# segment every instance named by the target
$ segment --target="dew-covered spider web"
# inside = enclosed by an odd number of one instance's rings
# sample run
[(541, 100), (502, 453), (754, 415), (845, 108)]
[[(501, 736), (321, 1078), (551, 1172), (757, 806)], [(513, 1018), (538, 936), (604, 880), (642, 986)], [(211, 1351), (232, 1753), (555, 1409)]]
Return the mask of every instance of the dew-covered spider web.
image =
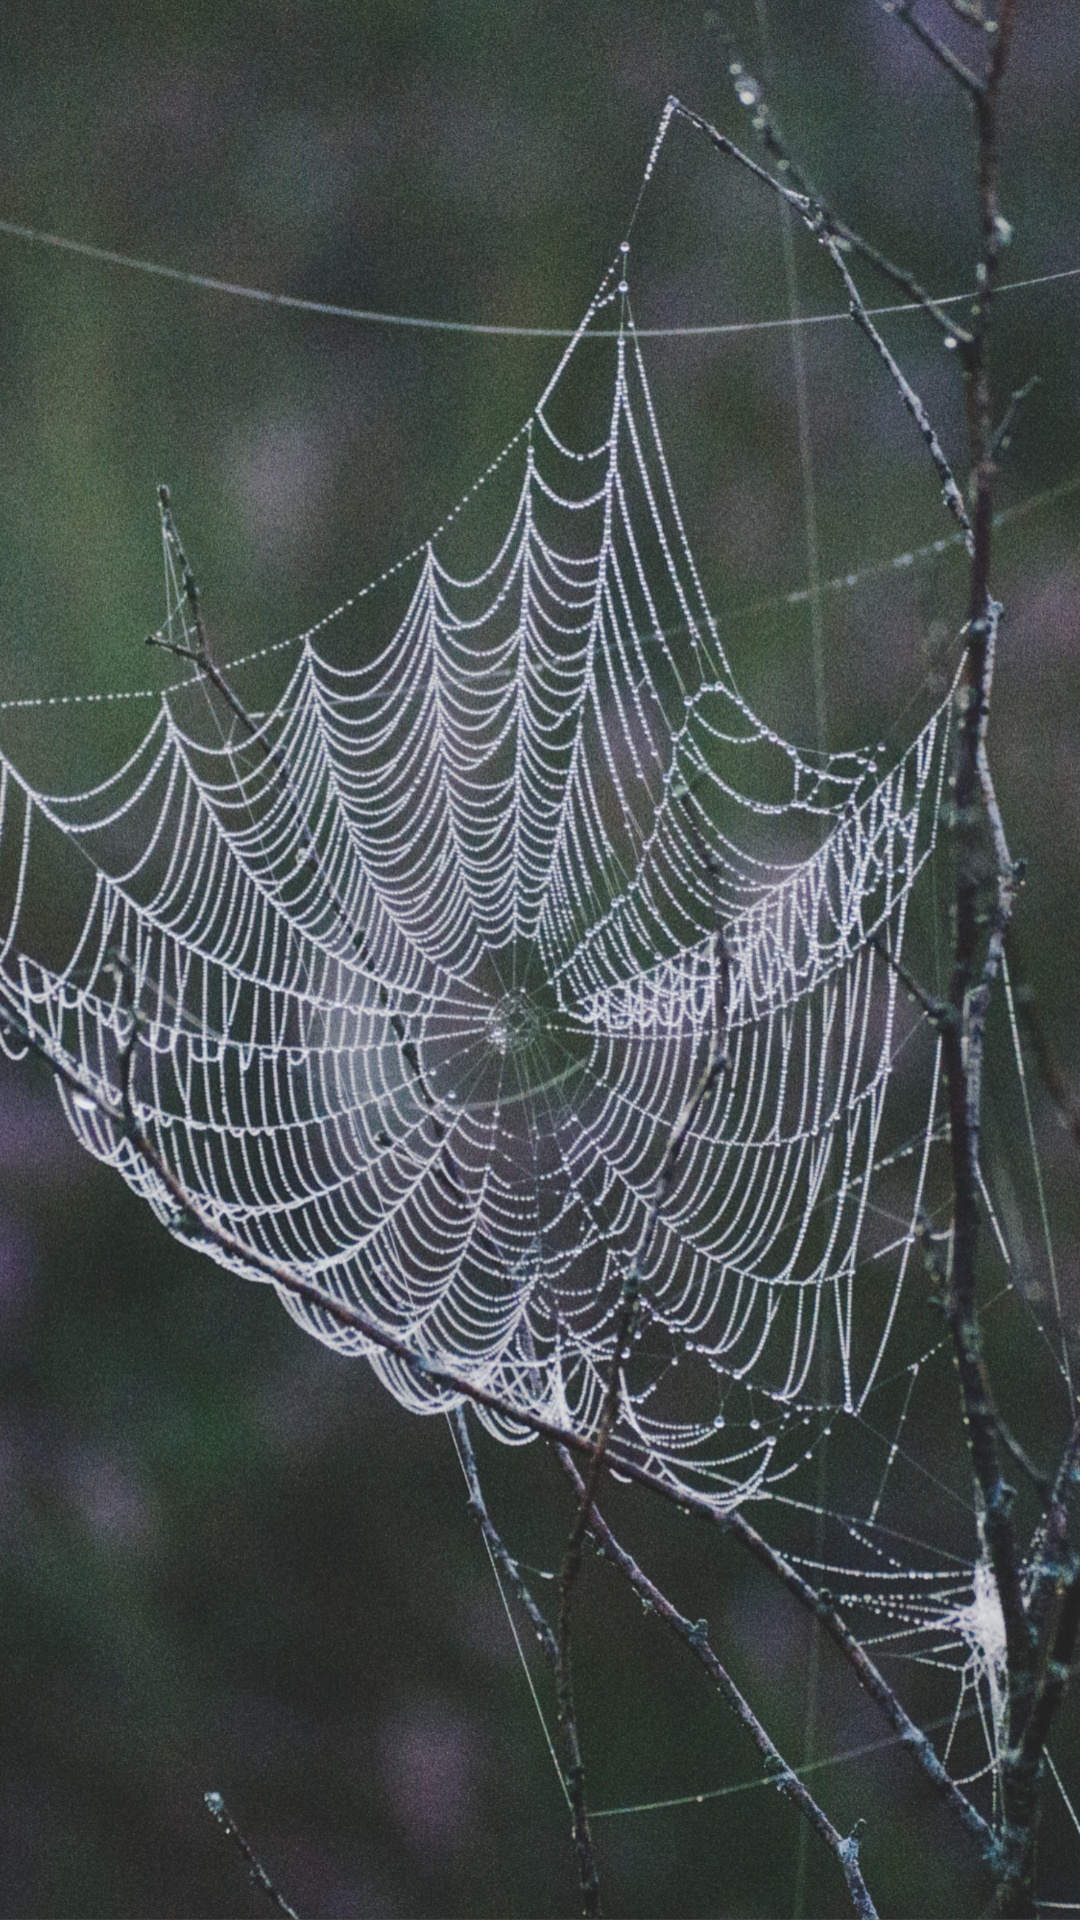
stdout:
[[(369, 664), (333, 667), (309, 635), (280, 698), (255, 731), (209, 742), (184, 729), (168, 700), (128, 763), (97, 789), (68, 798), (35, 794), (4, 767), (3, 840), (21, 854), (8, 868), (5, 1000), (114, 1106), (131, 1010), (138, 1010), (130, 1088), (138, 1126), (202, 1214), (237, 1246), (227, 1264), (257, 1272), (241, 1249), (287, 1267), (499, 1400), (488, 1420), (508, 1438), (518, 1408), (583, 1433), (596, 1426), (624, 1284), (634, 1272), (645, 1304), (618, 1437), (622, 1450), (730, 1499), (785, 1471), (819, 1342), (834, 1346), (842, 1404), (857, 1406), (882, 1365), (904, 1263), (860, 1279), (896, 1061), (911, 1030), (897, 987), (909, 898), (936, 839), (948, 732), (942, 710), (887, 771), (867, 755), (809, 756), (777, 736), (740, 699), (684, 533), (618, 265), (529, 422), (459, 512), (482, 524), (485, 564), (463, 574), (445, 558), (454, 521), (419, 555), (405, 615)], [(63, 968), (43, 968), (18, 948), (38, 842), (52, 826), (83, 852), (90, 887), (83, 933)], [(182, 1234), (174, 1197), (102, 1112), (66, 1093), (71, 1125)], [(318, 1337), (366, 1356), (408, 1406), (444, 1406), (444, 1391), (319, 1308), (285, 1293), (286, 1304)], [(569, 437), (584, 411), (577, 376), (592, 322), (616, 317), (619, 338), (591, 349), (608, 361), (606, 406), (595, 437)], [(195, 641), (180, 581), (173, 579), (170, 618), (178, 642)]]
[[(37, 792), (5, 758), (0, 766), (0, 990), (8, 1049), (47, 1054), (74, 1134), (146, 1200), (169, 1230), (240, 1275), (275, 1283), (288, 1312), (323, 1342), (367, 1360), (398, 1400), (418, 1412), (447, 1410), (469, 1388), (499, 1438), (528, 1440), (535, 1420), (587, 1437), (597, 1430), (629, 1284), (640, 1303), (609, 1454), (726, 1507), (754, 1499), (785, 1513), (794, 1557), (871, 1618), (883, 1651), (955, 1666), (996, 1750), (1001, 1627), (973, 1539), (960, 1552), (887, 1526), (887, 1500), (905, 1472), (936, 1478), (905, 1446), (920, 1395), (948, 1366), (941, 1321), (900, 1310), (945, 1197), (943, 1097), (934, 1028), (904, 988), (907, 948), (927, 936), (950, 749), (948, 696), (899, 755), (807, 752), (781, 737), (741, 698), (686, 537), (630, 305), (624, 248), (529, 419), (425, 545), (299, 638), (277, 699), (253, 715), (221, 698), (196, 662), (117, 773), (74, 796)], [(863, 1447), (847, 1508), (829, 1514), (825, 1560), (814, 1562), (806, 1462), (837, 1423)], [(198, 652), (200, 638), (167, 525), (165, 642)], [(66, 901), (80, 901), (81, 931), (63, 954), (46, 953), (43, 907), (62, 867)]]

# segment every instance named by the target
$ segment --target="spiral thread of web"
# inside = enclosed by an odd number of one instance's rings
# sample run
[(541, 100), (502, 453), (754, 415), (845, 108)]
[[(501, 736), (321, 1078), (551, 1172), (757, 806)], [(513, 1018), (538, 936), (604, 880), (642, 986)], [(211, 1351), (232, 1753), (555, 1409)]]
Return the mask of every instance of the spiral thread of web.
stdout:
[[(630, 311), (621, 254), (525, 429), (417, 558), (405, 613), (363, 664), (337, 665), (308, 636), (284, 690), (251, 739), (200, 734), (168, 701), (124, 767), (89, 793), (39, 795), (5, 761), (0, 771), (1, 993), (14, 1022), (88, 1077), (100, 1103), (61, 1093), (77, 1137), (140, 1192), (180, 1238), (191, 1233), (171, 1194), (105, 1111), (127, 1071), (138, 1128), (204, 1217), (250, 1254), (207, 1251), (250, 1278), (274, 1260), (390, 1333), (423, 1363), (451, 1366), (499, 1403), (485, 1417), (504, 1438), (522, 1437), (522, 1411), (587, 1434), (599, 1418), (626, 1273), (638, 1270), (643, 1313), (625, 1369), (614, 1449), (731, 1501), (785, 1473), (804, 1444), (812, 1360), (823, 1339), (835, 1353), (836, 1402), (855, 1408), (882, 1364), (912, 1235), (883, 1236), (871, 1218), (895, 1065), (917, 1026), (897, 985), (909, 900), (935, 845), (945, 767), (945, 708), (886, 772), (868, 755), (805, 755), (758, 720), (738, 693), (686, 539)], [(419, 1368), (284, 1290), (285, 1305), (320, 1339), (366, 1356), (398, 1398), (421, 1411), (449, 1403)], [(35, 899), (60, 835), (85, 896), (81, 932), (59, 960), (32, 959)], [(592, 321), (620, 315), (616, 339), (591, 340)], [(170, 619), (184, 628), (183, 594), (173, 579)]]

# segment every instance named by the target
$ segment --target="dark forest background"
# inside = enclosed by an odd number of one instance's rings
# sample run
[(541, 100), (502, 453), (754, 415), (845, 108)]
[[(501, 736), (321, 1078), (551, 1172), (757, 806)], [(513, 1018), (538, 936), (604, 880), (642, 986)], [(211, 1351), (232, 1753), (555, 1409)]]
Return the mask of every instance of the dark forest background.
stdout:
[[(38, 1916), (259, 1914), (267, 1909), (201, 1804), (218, 1788), (302, 1915), (571, 1914), (578, 1903), (566, 1812), (443, 1421), (408, 1418), (366, 1373), (302, 1338), (271, 1296), (175, 1245), (123, 1187), (75, 1149), (44, 1075), (29, 1065), (0, 1077), (0, 1912)], [(747, 141), (721, 44), (695, 0), (307, 4), (22, 4), (0, 22), (0, 216), (238, 282), (398, 313), (573, 326), (620, 239), (665, 96), (673, 91)], [(558, 353), (555, 343), (415, 333), (261, 308), (0, 238), (0, 699), (143, 687), (175, 677), (142, 643), (163, 612), (155, 485), (168, 480), (219, 654), (229, 657), (300, 630), (422, 538), (527, 414)], [(780, 331), (651, 344), (648, 360), (689, 532), (745, 693), (779, 730), (813, 742), (813, 685), (806, 609), (743, 610), (806, 584), (790, 335)], [(769, 96), (789, 140), (836, 209), (944, 294), (969, 286), (975, 236), (965, 105), (876, 0), (769, 0)], [(1006, 606), (992, 745), (1013, 848), (1030, 863), (1018, 930), (1053, 1042), (1076, 1086), (1080, 903), (1080, 492), (1065, 493), (1002, 527), (996, 585)], [(585, 1578), (578, 1660), (591, 1802), (606, 1806), (738, 1784), (756, 1776), (754, 1756), (694, 1672), (593, 1565)], [(841, 323), (804, 334), (823, 573), (844, 574), (950, 532), (922, 446), (853, 327)], [(642, 325), (767, 319), (787, 312), (778, 210), (754, 184), (677, 125), (635, 230), (632, 278)], [(792, 1912), (796, 1817), (774, 1794), (754, 1792), (597, 1824), (608, 1910), (632, 1915)], [(880, 576), (826, 602), (825, 687), (829, 746), (905, 738), (938, 678), (963, 606), (963, 562), (957, 556)], [(1080, 265), (1080, 16), (1072, 0), (1022, 5), (1005, 111), (1004, 203), (1015, 229), (1007, 280)], [(635, 1536), (689, 1614), (705, 1613), (780, 1746), (798, 1757), (807, 1653), (806, 1627), (726, 1553), (671, 1514), (634, 1512)], [(1006, 457), (1000, 505), (1015, 507), (1080, 472), (1079, 280), (1001, 296), (995, 353), (1001, 392), (1042, 374)], [(887, 1913), (951, 1913), (972, 1872), (903, 1759), (887, 1752), (821, 1777), (836, 1821), (869, 1819), (863, 1862)], [(147, 705), (0, 712), (2, 748), (43, 783), (71, 789), (100, 776), (135, 743)], [(551, 1568), (570, 1519), (564, 1488), (539, 1450), (483, 1450), (490, 1501), (523, 1559)], [(1035, 1095), (1064, 1287), (1080, 1302), (1080, 1230), (1069, 1142)], [(890, 322), (890, 339), (961, 455), (955, 367), (917, 315)], [(839, 1752), (885, 1731), (826, 1659), (819, 1747)], [(1022, 1230), (1029, 1192), (1015, 1105), (1002, 1093), (991, 1147)], [(1080, 1839), (1056, 1806), (1045, 1823), (1046, 1887), (1080, 1899)], [(844, 305), (817, 249), (797, 240), (801, 300), (810, 312)], [(761, 72), (760, 7), (722, 10), (749, 67)], [(806, 1911), (837, 1911), (834, 1864), (812, 1846)], [(1075, 1712), (1053, 1746), (1076, 1781)]]

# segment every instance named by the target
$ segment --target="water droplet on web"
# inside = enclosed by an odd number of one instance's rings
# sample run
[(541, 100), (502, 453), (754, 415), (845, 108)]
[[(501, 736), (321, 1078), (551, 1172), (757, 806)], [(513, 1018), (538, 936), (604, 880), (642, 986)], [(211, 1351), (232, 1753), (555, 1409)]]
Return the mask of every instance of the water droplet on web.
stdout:
[[(198, 1111), (146, 1109), (194, 1177), (209, 1220), (247, 1203), (250, 1093), (276, 1151), (266, 1162), (271, 1190), (250, 1237), (290, 1258), (301, 1208), (312, 1251), (362, 1299), (369, 1280), (354, 1217), (362, 1212), (387, 1252), (377, 1281), (387, 1331), (412, 1340), (430, 1323), (437, 1349), (391, 1382), (410, 1407), (444, 1391), (422, 1371), (463, 1367), (511, 1412), (545, 1412), (568, 1429), (586, 1417), (572, 1389), (600, 1343), (591, 1315), (606, 1172), (660, 1161), (729, 988), (713, 977), (719, 891), (729, 898), (732, 1056), (722, 1069), (753, 1119), (746, 1141), (725, 1138), (720, 1103), (695, 1109), (677, 1199), (659, 1223), (673, 1257), (649, 1279), (649, 1324), (635, 1327), (626, 1407), (677, 1484), (716, 1464), (734, 1491), (801, 1467), (794, 1410), (763, 1392), (764, 1416), (749, 1418), (749, 1395), (767, 1385), (765, 1361), (733, 1367), (710, 1315), (738, 1269), (750, 1340), (772, 1323), (774, 1266), (809, 1199), (796, 1168), (814, 1140), (815, 1040), (834, 976), (857, 1017), (881, 991), (881, 960), (865, 966), (850, 936), (888, 863), (899, 911), (936, 827), (944, 725), (890, 785), (863, 756), (803, 757), (736, 696), (686, 542), (650, 401), (624, 355), (610, 417), (642, 432), (610, 431), (605, 505), (618, 506), (616, 538), (580, 477), (593, 437), (564, 444), (538, 405), (524, 485), (528, 512), (474, 528), (477, 564), (496, 556), (470, 584), (441, 567), (441, 533), (487, 500), (499, 515), (511, 497), (481, 489), (520, 439), (488, 465), (423, 549), (424, 640), (405, 627), (370, 656), (362, 695), (322, 687), (313, 649), (295, 685), (328, 719), (318, 767), (341, 768), (356, 799), (356, 872), (378, 903), (370, 935), (344, 949), (335, 870), (321, 856), (352, 823), (325, 810), (323, 777), (284, 708), (276, 753), (298, 826), (283, 837), (261, 773), (237, 767), (238, 792), (256, 794), (251, 843), (280, 897), (272, 935), (253, 879), (211, 808), (184, 921), (143, 919), (157, 903), (158, 867), (146, 866), (139, 903), (107, 895), (100, 907), (140, 956), (158, 941), (167, 976), (180, 978), (200, 926), (211, 1017), (158, 996), (152, 1023), (157, 1103), (194, 1060), (202, 1079)], [(123, 998), (63, 1040), (72, 1074), (66, 1110), (87, 1145), (122, 1119), (106, 1070), (127, 1036)], [(778, 865), (769, 823), (809, 817), (842, 827), (843, 866)], [(304, 888), (327, 881), (318, 909), (344, 991), (325, 994), (295, 970), (317, 896), (296, 895), (295, 847), (304, 853)], [(719, 1245), (719, 1211), (751, 1164), (769, 1210)], [(784, 1074), (800, 1081), (795, 1153), (778, 1141), (787, 1110), (774, 1075), (775, 1041), (795, 1021)], [(602, 645), (577, 652), (576, 636), (605, 570), (627, 581), (604, 602)], [(892, 1070), (889, 1052), (843, 1085), (855, 1121)], [(585, 325), (627, 293), (629, 242), (622, 241)], [(850, 1185), (876, 1171), (878, 1150), (860, 1120)], [(237, 1139), (212, 1167), (199, 1157), (204, 1123)], [(731, 75), (740, 103), (764, 122), (760, 88), (741, 67)], [(176, 775), (185, 804), (205, 798), (204, 776), (185, 760)], [(663, 1383), (688, 1352), (670, 1422), (663, 1417)], [(835, 1254), (823, 1271), (793, 1274), (820, 1297), (838, 1270)], [(231, 1062), (216, 1026), (252, 1021)], [(708, 1418), (706, 1397), (731, 1387), (733, 1417)], [(252, 1012), (237, 973), (240, 949), (252, 951)], [(279, 1040), (280, 1080), (264, 1069), (263, 1033)], [(216, 919), (200, 918), (199, 882), (214, 889)], [(174, 1231), (205, 1238), (193, 1214), (176, 1213)], [(521, 751), (501, 742), (510, 698)], [(488, 656), (468, 644), (473, 632), (505, 650)], [(839, 1110), (827, 1127), (842, 1143), (848, 1116)], [(612, 752), (576, 754), (595, 745), (597, 722)], [(144, 1175), (128, 1155), (120, 1169), (137, 1186)], [(153, 805), (134, 788), (123, 809)]]

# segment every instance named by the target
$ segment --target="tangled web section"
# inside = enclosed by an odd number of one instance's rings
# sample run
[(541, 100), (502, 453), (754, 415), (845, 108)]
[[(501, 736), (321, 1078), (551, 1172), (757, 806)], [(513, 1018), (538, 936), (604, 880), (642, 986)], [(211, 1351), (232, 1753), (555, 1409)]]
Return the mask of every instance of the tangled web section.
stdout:
[[(89, 792), (45, 795), (0, 760), (0, 991), (10, 1052), (32, 1042), (83, 1084), (57, 1083), (72, 1129), (146, 1200), (170, 1231), (249, 1279), (276, 1262), (318, 1290), (305, 1300), (279, 1287), (286, 1310), (327, 1344), (364, 1357), (404, 1405), (438, 1412), (454, 1400), (427, 1370), (448, 1369), (489, 1396), (482, 1417), (504, 1441), (528, 1439), (527, 1417), (588, 1434), (599, 1419), (629, 1275), (641, 1299), (610, 1452), (725, 1506), (755, 1499), (789, 1526), (788, 1549), (823, 1578), (808, 1462), (838, 1421), (866, 1455), (858, 1509), (827, 1515), (830, 1583), (880, 1622), (881, 1649), (958, 1669), (994, 1748), (1001, 1649), (977, 1555), (913, 1542), (887, 1520), (889, 1495), (907, 1467), (905, 1429), (943, 1343), (901, 1310), (919, 1233), (947, 1196), (936, 1036), (901, 987), (905, 952), (926, 940), (949, 745), (947, 700), (891, 765), (868, 753), (812, 754), (779, 737), (741, 698), (685, 534), (632, 317), (621, 251), (529, 420), (423, 548), (302, 638), (288, 682), (251, 730), (172, 691), (126, 764)], [(168, 638), (193, 646), (189, 609), (167, 540)], [(229, 1241), (211, 1240), (131, 1140), (125, 1112), (197, 1212)], [(416, 1365), (333, 1316), (337, 1301), (416, 1357)]]

